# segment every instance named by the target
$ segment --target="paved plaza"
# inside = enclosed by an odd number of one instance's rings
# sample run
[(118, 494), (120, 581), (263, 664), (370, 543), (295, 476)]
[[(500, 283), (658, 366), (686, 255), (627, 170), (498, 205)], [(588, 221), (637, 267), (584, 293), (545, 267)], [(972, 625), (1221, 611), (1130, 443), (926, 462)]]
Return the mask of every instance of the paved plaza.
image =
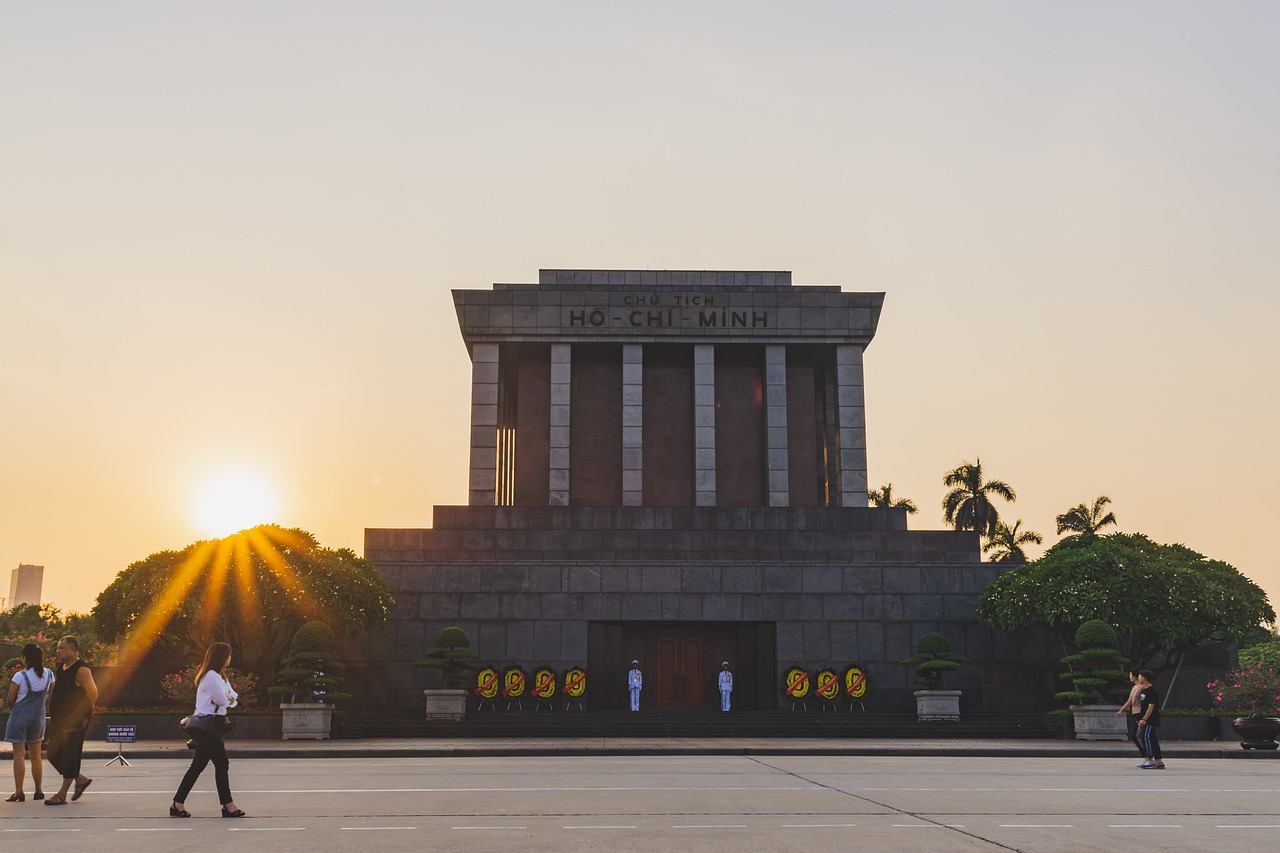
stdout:
[(193, 820), (170, 819), (165, 807), (186, 765), (176, 758), (141, 758), (130, 767), (88, 767), (96, 782), (80, 802), (54, 809), (38, 803), (4, 804), (0, 838), (6, 849), (24, 847), (112, 851), (242, 850), (260, 844), (281, 852), (339, 848), (383, 850), (738, 851), (846, 849), (992, 851), (1073, 851), (1138, 847), (1147, 850), (1271, 850), (1280, 846), (1280, 762), (1193, 758), (1170, 760), (1168, 771), (1139, 771), (1136, 757), (940, 757), (787, 755), (629, 755), (599, 756), (284, 758), (233, 759), (232, 778), (237, 803), (251, 815), (243, 821), (219, 819), (210, 770), (187, 801)]

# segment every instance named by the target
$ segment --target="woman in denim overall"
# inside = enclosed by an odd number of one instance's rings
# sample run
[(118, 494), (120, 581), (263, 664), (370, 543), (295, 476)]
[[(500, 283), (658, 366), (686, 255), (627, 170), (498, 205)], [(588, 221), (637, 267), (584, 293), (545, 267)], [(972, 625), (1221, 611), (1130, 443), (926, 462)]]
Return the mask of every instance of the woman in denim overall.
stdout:
[(24, 802), (25, 753), (30, 752), (35, 791), (33, 799), (43, 801), (41, 747), (45, 732), (46, 698), (52, 683), (52, 672), (43, 667), (43, 653), (39, 646), (30, 643), (22, 648), (21, 657), (24, 668), (14, 675), (9, 688), (7, 700), (11, 709), (4, 740), (13, 745), (13, 771), (16, 791), (5, 801), (10, 802)]

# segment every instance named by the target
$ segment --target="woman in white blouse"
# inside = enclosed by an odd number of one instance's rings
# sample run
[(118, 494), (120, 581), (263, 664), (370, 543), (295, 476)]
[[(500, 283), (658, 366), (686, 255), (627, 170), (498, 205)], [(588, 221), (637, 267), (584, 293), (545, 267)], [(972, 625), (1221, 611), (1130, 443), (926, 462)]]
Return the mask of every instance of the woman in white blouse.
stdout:
[(196, 678), (197, 684), (195, 716), (213, 715), (224, 719), (214, 719), (207, 730), (195, 734), (196, 750), (191, 764), (183, 778), (169, 809), (170, 817), (190, 818), (190, 814), (185, 808), (185, 800), (198, 778), (210, 761), (214, 763), (216, 784), (224, 818), (243, 818), (246, 813), (236, 807), (230, 789), (228, 768), (229, 762), (223, 740), (225, 717), (228, 709), (236, 705), (238, 697), (225, 675), (232, 656), (229, 644), (218, 642), (208, 647)]
[(44, 738), (47, 695), (54, 683), (54, 673), (43, 666), (43, 651), (37, 644), (27, 643), (21, 651), (22, 670), (14, 674), (8, 689), (7, 703), (11, 710), (4, 739), (12, 744), (15, 791), (5, 802), (24, 802), (25, 755), (30, 754), (35, 800), (43, 800), (41, 744)]

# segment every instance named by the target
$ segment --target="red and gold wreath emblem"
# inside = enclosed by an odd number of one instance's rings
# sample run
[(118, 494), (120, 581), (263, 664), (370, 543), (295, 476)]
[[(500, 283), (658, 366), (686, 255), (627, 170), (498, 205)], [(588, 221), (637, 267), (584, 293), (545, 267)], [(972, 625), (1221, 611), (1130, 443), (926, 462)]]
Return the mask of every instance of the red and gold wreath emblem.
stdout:
[(539, 699), (545, 700), (554, 698), (556, 691), (556, 676), (555, 671), (546, 666), (535, 669), (534, 678), (534, 683), (531, 693)]
[(830, 669), (822, 669), (817, 673), (816, 680), (815, 692), (822, 700), (833, 701), (839, 697), (841, 687), (839, 674)]
[(511, 666), (505, 670), (503, 677), (503, 687), (502, 694), (505, 698), (514, 699), (520, 698), (526, 691), (526, 674), (520, 666)]
[(500, 675), (493, 667), (485, 667), (477, 672), (475, 694), (486, 700), (492, 700), (496, 698), (499, 692)]
[(797, 667), (791, 667), (786, 671), (783, 681), (784, 692), (787, 697), (793, 699), (803, 699), (810, 693), (810, 671)]
[(851, 666), (844, 672), (844, 691), (850, 698), (857, 699), (862, 697), (866, 694), (867, 688), (867, 675), (862, 669), (856, 666)]
[(580, 699), (585, 694), (587, 686), (587, 675), (585, 670), (580, 667), (572, 667), (564, 673), (562, 687), (563, 693), (573, 699)]

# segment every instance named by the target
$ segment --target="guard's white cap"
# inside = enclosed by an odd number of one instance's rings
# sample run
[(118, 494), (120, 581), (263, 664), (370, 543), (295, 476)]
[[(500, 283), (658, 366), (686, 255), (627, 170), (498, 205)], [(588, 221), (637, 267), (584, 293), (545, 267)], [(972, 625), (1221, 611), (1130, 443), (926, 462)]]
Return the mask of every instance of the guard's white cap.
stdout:
[(729, 662), (728, 661), (724, 661), (723, 663), (722, 661), (722, 666), (726, 666), (725, 667), (729, 666)]
[(630, 663), (635, 664), (637, 664), (637, 666), (639, 662), (638, 660), (634, 660)]

